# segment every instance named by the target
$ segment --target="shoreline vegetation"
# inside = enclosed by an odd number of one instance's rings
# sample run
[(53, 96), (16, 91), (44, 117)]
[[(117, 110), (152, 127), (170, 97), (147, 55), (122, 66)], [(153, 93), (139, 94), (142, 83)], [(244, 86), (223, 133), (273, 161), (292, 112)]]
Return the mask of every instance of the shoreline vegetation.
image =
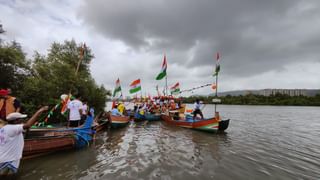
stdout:
[[(35, 52), (31, 58), (27, 58), (26, 53), (22, 51), (21, 45), (15, 41), (9, 42), (0, 42), (0, 70), (1, 74), (0, 79), (0, 87), (5, 89), (10, 88), (12, 91), (12, 95), (22, 102), (22, 112), (29, 114), (33, 114), (39, 106), (45, 105), (54, 106), (60, 102), (60, 96), (63, 94), (67, 94), (71, 93), (73, 95), (78, 94), (81, 96), (81, 100), (85, 101), (98, 112), (103, 110), (107, 99), (107, 95), (111, 95), (110, 91), (105, 89), (103, 85), (98, 85), (92, 77), (89, 69), (90, 63), (94, 56), (89, 47), (87, 50), (86, 56), (81, 62), (79, 66), (79, 70), (77, 74), (75, 72), (80, 58), (79, 56), (82, 45), (75, 42), (75, 40), (67, 40), (62, 43), (53, 42), (45, 55)], [(61, 113), (54, 113), (53, 120), (63, 118)]]
[[(218, 97), (218, 99), (221, 99), (221, 103), (218, 104), (231, 105), (265, 105), (286, 106), (320, 106), (320, 94), (316, 94), (318, 95), (312, 97), (308, 96), (288, 96), (290, 95), (277, 94), (269, 96), (256, 95), (253, 94), (233, 96), (230, 95)], [(196, 99), (200, 99), (202, 101), (206, 104), (213, 104), (211, 100), (217, 97), (211, 96), (191, 96), (189, 97), (183, 97), (181, 98), (184, 103), (194, 103)]]

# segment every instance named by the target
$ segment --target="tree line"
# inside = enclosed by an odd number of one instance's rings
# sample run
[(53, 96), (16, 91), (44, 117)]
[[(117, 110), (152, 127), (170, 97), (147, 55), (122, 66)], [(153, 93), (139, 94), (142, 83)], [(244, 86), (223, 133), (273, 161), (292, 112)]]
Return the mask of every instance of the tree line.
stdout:
[(87, 101), (90, 106), (95, 108), (96, 111), (101, 111), (104, 109), (107, 95), (110, 95), (110, 91), (106, 90), (103, 86), (99, 86), (91, 76), (89, 68), (90, 61), (94, 58), (94, 56), (89, 48), (87, 48), (87, 54), (86, 58), (82, 60), (77, 74), (75, 73), (80, 57), (81, 44), (77, 44), (74, 40), (67, 40), (62, 43), (53, 42), (45, 55), (35, 52), (32, 58), (28, 59), (26, 55), (23, 51), (20, 44), (14, 41), (12, 42), (4, 42), (0, 43), (0, 88), (10, 88), (12, 91), (12, 95), (21, 101), (22, 105), (22, 111), (25, 113), (31, 114), (35, 112), (38, 107), (42, 105), (54, 105), (60, 102), (60, 96), (63, 94), (79, 94), (82, 98), (83, 101)]
[[(320, 94), (316, 94), (318, 95), (312, 97), (308, 96), (291, 96), (283, 94), (278, 94), (267, 96), (250, 94), (246, 95), (233, 96), (229, 95), (220, 97), (217, 98), (221, 99), (221, 104), (234, 105), (281, 105), (302, 106), (320, 106)], [(188, 97), (182, 97), (183, 102), (188, 103), (194, 103), (197, 98), (205, 103), (210, 104), (212, 103), (212, 99), (216, 97), (213, 96), (192, 96)]]

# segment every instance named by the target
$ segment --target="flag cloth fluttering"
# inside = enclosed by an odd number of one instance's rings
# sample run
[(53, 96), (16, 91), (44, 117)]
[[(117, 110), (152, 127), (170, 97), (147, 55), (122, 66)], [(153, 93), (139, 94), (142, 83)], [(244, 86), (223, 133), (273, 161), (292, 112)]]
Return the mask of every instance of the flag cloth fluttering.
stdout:
[(120, 97), (122, 95), (121, 91), (121, 87), (119, 77), (116, 82), (116, 84), (115, 88), (113, 92), (113, 97), (117, 97), (115, 96), (119, 93), (121, 93)]
[(130, 85), (130, 90), (128, 91), (132, 94), (137, 92), (141, 90), (141, 86), (140, 79), (136, 79), (138, 80), (134, 80)]
[(211, 87), (214, 91), (217, 87), (217, 86), (214, 82), (211, 86)]
[(167, 64), (166, 59), (166, 55), (164, 55), (163, 64), (162, 62), (162, 67), (161, 71), (156, 78), (156, 80), (160, 80), (164, 78), (166, 76)]
[(217, 76), (220, 71), (220, 61), (219, 63), (220, 56), (219, 51), (216, 55), (216, 65), (215, 70), (213, 74), (213, 76)]
[(170, 88), (170, 91), (172, 95), (175, 94), (179, 94), (180, 92), (179, 82), (177, 82), (174, 86)]

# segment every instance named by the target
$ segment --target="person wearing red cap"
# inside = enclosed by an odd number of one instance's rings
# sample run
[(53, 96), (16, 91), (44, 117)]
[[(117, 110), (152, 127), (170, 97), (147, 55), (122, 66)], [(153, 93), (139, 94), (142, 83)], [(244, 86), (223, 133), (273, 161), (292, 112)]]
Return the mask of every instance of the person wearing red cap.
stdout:
[(6, 120), (6, 116), (10, 114), (11, 113), (15, 112), (19, 112), (20, 110), (20, 102), (14, 97), (9, 95), (9, 91), (5, 89), (1, 89), (0, 92), (0, 119)]

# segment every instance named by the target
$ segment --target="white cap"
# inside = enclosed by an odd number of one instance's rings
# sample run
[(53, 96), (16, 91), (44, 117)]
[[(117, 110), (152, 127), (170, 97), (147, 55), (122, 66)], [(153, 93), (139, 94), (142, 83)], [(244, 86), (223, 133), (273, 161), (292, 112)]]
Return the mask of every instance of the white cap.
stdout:
[(22, 114), (18, 112), (13, 112), (15, 113), (10, 113), (6, 118), (7, 121), (10, 121), (23, 118), (26, 118), (28, 116), (26, 114)]

